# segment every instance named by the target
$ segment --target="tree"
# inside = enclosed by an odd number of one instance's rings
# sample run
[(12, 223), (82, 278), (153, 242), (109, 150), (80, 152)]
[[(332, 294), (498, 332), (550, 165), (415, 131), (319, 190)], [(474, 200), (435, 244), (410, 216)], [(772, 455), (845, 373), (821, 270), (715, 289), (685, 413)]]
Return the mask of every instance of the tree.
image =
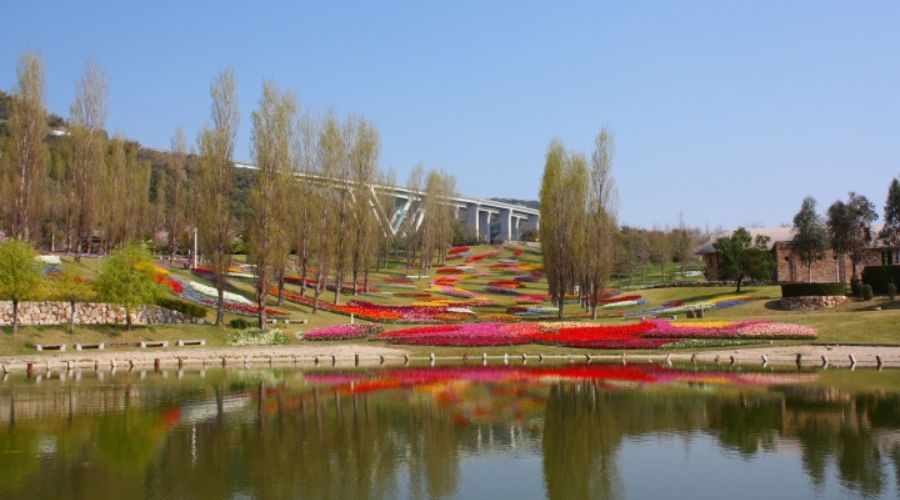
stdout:
[(404, 215), (402, 232), (405, 236), (406, 250), (406, 269), (407, 275), (415, 264), (422, 238), (419, 221), (419, 214), (423, 207), (424, 201), (421, 195), (425, 173), (424, 165), (419, 164), (410, 172), (407, 183), (407, 188), (410, 197), (407, 202)]
[(185, 165), (187, 146), (183, 130), (179, 127), (172, 138), (171, 142), (172, 156), (168, 164), (169, 192), (165, 219), (169, 242), (170, 260), (171, 262), (178, 253), (185, 228), (185, 210), (187, 194), (185, 187), (187, 180)]
[(894, 178), (891, 183), (884, 209), (884, 225), (878, 236), (890, 250), (900, 247), (900, 179)]
[(294, 228), (296, 241), (297, 257), (301, 280), (301, 296), (305, 296), (310, 262), (315, 256), (319, 239), (323, 238), (325, 230), (321, 225), (323, 221), (318, 212), (323, 202), (320, 189), (314, 184), (313, 179), (320, 173), (317, 155), (319, 122), (312, 116), (305, 114), (298, 120), (292, 156), (296, 173), (301, 176), (300, 181), (291, 184), (294, 213)]
[(578, 264), (582, 261), (583, 241), (584, 232), (582, 227), (587, 201), (588, 172), (586, 159), (581, 155), (568, 153), (563, 145), (557, 141), (552, 141), (548, 149), (540, 193), (541, 235), (543, 262), (548, 281), (550, 296), (558, 308), (558, 317), (563, 318), (565, 295), (574, 292), (579, 276)]
[(248, 229), (249, 239), (248, 244), (250, 256), (256, 268), (256, 287), (259, 324), (262, 329), (266, 328), (266, 301), (273, 278), (283, 278), (287, 257), (290, 251), (290, 236), (289, 229), (284, 220), (288, 213), (287, 209), (289, 194), (291, 160), (291, 146), (294, 139), (294, 125), (297, 106), (295, 97), (289, 93), (279, 91), (273, 83), (268, 81), (263, 84), (263, 90), (257, 110), (252, 113), (252, 130), (251, 135), (253, 156), (258, 168), (256, 184), (251, 192), (250, 199), (254, 220)]
[(774, 259), (768, 249), (769, 237), (762, 235), (757, 235), (754, 239), (745, 228), (739, 227), (731, 236), (721, 237), (714, 243), (714, 247), (721, 255), (720, 274), (727, 279), (734, 279), (737, 284), (737, 294), (741, 291), (742, 281), (746, 278), (761, 280), (770, 278), (775, 265)]
[(682, 275), (684, 274), (684, 266), (692, 260), (696, 240), (695, 233), (688, 229), (684, 221), (683, 214), (679, 213), (678, 227), (671, 232), (671, 241), (674, 260), (679, 263)]
[(797, 254), (802, 262), (806, 264), (808, 273), (808, 282), (811, 282), (811, 267), (813, 263), (824, 258), (829, 243), (827, 229), (821, 218), (816, 212), (816, 200), (811, 197), (806, 197), (803, 201), (800, 211), (793, 218), (794, 236), (791, 245), (793, 252)]
[(372, 186), (378, 176), (378, 159), (380, 146), (377, 128), (365, 119), (361, 119), (349, 151), (350, 177), (354, 194), (352, 201), (352, 212), (350, 228), (353, 240), (350, 261), (353, 295), (357, 294), (360, 273), (364, 273), (364, 290), (368, 293), (369, 283), (369, 275), (368, 271), (371, 258), (377, 249), (375, 242), (378, 223), (373, 207), (371, 196), (375, 196)]
[(37, 54), (28, 52), (20, 56), (17, 70), (18, 85), (12, 100), (8, 126), (10, 133), (8, 141), (8, 174), (4, 180), (9, 183), (12, 194), (8, 207), (12, 237), (28, 241), (39, 239), (40, 235), (34, 236), (38, 229), (42, 208), (43, 183), (48, 162), (48, 154), (44, 138), (47, 132), (46, 111), (44, 105), (44, 95), (45, 79), (42, 59)]
[(51, 279), (53, 286), (53, 294), (57, 299), (69, 302), (70, 306), (69, 323), (69, 329), (70, 333), (74, 333), (74, 322), (76, 302), (83, 301), (88, 301), (95, 297), (96, 294), (90, 282), (79, 275), (69, 267), (63, 267), (62, 271), (51, 275)]
[(93, 284), (95, 292), (100, 300), (123, 306), (125, 311), (127, 329), (131, 331), (132, 325), (131, 312), (138, 306), (153, 303), (159, 291), (159, 287), (155, 281), (154, 264), (151, 254), (143, 247), (134, 244), (130, 244), (113, 252), (104, 260), (97, 278)]
[[(349, 177), (349, 164), (347, 150), (347, 144), (351, 143), (356, 130), (351, 120), (343, 128), (333, 113), (329, 113), (322, 128), (319, 143), (320, 162), (323, 176), (344, 185)], [(334, 304), (339, 304), (346, 269), (350, 252), (350, 236), (344, 229), (335, 231), (329, 231), (328, 235), (332, 241), (330, 246), (331, 254), (330, 260), (335, 274)], [(350, 213), (349, 192), (346, 187), (330, 190), (325, 195), (324, 215), (329, 221), (324, 228), (341, 228), (347, 221)], [(317, 280), (318, 288), (325, 287), (326, 269), (318, 269), (321, 279)], [(317, 295), (322, 292), (317, 289)]]
[(878, 218), (874, 205), (865, 196), (850, 192), (846, 203), (837, 201), (829, 207), (827, 224), (831, 239), (831, 246), (843, 266), (843, 256), (849, 256), (852, 267), (852, 280), (858, 279), (857, 269), (870, 248), (873, 238), (871, 225)]
[(18, 310), (19, 302), (32, 299), (38, 296), (42, 282), (42, 277), (35, 259), (36, 255), (30, 244), (21, 240), (13, 239), (0, 244), (0, 298), (11, 301), (13, 306), (12, 325), (13, 334), (18, 332)]
[(201, 251), (213, 272), (218, 295), (215, 325), (222, 325), (224, 318), (224, 290), (228, 268), (231, 262), (231, 243), (234, 237), (234, 232), (231, 208), (231, 197), (234, 186), (234, 167), (232, 161), (235, 138), (239, 122), (239, 115), (233, 70), (227, 68), (214, 79), (210, 92), (212, 100), (211, 114), (212, 128), (206, 128), (199, 134), (199, 146), (200, 158), (195, 186), (198, 227)]
[(615, 254), (616, 220), (615, 212), (616, 194), (615, 184), (612, 175), (612, 164), (615, 150), (613, 134), (604, 127), (595, 139), (595, 149), (591, 157), (590, 184), (588, 194), (583, 238), (585, 247), (583, 257), (581, 290), (594, 320), (597, 316), (597, 307), (603, 291), (612, 271)]
[(89, 242), (94, 230), (97, 217), (96, 199), (106, 152), (104, 125), (106, 117), (106, 79), (98, 66), (90, 60), (76, 86), (76, 97), (70, 109), (71, 161), (70, 184), (67, 195), (70, 205), (71, 225), (67, 230), (68, 249), (75, 248), (76, 260), (80, 259), (84, 244)]

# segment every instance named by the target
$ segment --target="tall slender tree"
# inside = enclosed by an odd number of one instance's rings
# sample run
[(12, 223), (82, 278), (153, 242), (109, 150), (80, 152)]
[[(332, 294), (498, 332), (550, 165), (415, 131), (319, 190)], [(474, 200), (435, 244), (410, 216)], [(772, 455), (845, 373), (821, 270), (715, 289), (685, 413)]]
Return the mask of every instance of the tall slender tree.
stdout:
[(72, 215), (72, 226), (69, 232), (69, 249), (74, 248), (77, 260), (90, 242), (97, 220), (97, 195), (100, 185), (106, 151), (106, 138), (104, 127), (107, 112), (106, 103), (106, 77), (93, 61), (88, 61), (84, 71), (76, 86), (76, 96), (70, 111), (70, 126), (72, 155), (71, 182), (68, 194)]
[(353, 295), (358, 293), (360, 274), (364, 275), (364, 291), (368, 293), (368, 269), (376, 247), (374, 244), (378, 222), (373, 203), (374, 190), (372, 186), (378, 175), (377, 165), (380, 146), (377, 128), (362, 118), (358, 124), (358, 129), (350, 149), (350, 186), (353, 191), (351, 224), (352, 238), (350, 262)]
[[(349, 192), (346, 182), (349, 176), (349, 160), (347, 152), (347, 144), (352, 142), (352, 137), (355, 133), (354, 124), (349, 121), (343, 128), (333, 113), (329, 113), (321, 131), (319, 151), (323, 177), (337, 181), (341, 187), (331, 190), (326, 196), (325, 216), (330, 222), (323, 227), (342, 227), (350, 215)], [(329, 231), (331, 240), (331, 267), (334, 272), (334, 281), (335, 285), (333, 303), (339, 304), (350, 251), (351, 239), (346, 230)], [(323, 287), (327, 270), (320, 267), (319, 272), (322, 277), (317, 283), (319, 288)]]
[(807, 267), (807, 281), (812, 282), (811, 268), (813, 263), (823, 259), (828, 248), (828, 234), (827, 229), (822, 219), (816, 212), (816, 199), (807, 196), (803, 201), (799, 212), (793, 218), (794, 235), (791, 245), (792, 250)]
[(829, 207), (827, 224), (831, 239), (831, 245), (842, 266), (844, 256), (849, 256), (851, 263), (853, 280), (858, 279), (858, 266), (864, 259), (871, 246), (873, 240), (872, 223), (878, 218), (874, 205), (865, 196), (850, 192), (846, 203), (837, 201)]
[(297, 258), (301, 281), (301, 296), (305, 296), (310, 263), (317, 253), (319, 239), (324, 237), (325, 228), (321, 226), (322, 218), (318, 213), (322, 205), (321, 189), (316, 186), (315, 179), (320, 173), (318, 158), (319, 121), (310, 114), (305, 114), (298, 120), (292, 156), (296, 173), (301, 177), (299, 181), (290, 185), (295, 194), (292, 198), (295, 217), (294, 227), (296, 240)]
[(187, 181), (186, 165), (187, 143), (183, 130), (179, 126), (173, 136), (171, 142), (172, 155), (167, 165), (169, 182), (169, 192), (166, 209), (165, 220), (168, 237), (170, 261), (179, 253), (180, 245), (183, 239), (185, 226), (186, 212), (185, 208), (187, 199), (186, 185)]
[(253, 223), (248, 227), (250, 255), (256, 269), (256, 295), (260, 328), (266, 329), (266, 302), (273, 280), (283, 276), (287, 258), (290, 251), (290, 239), (292, 235), (285, 223), (290, 192), (288, 188), (292, 163), (291, 154), (297, 107), (296, 99), (292, 94), (278, 90), (273, 82), (267, 80), (264, 84), (257, 110), (252, 113), (252, 154), (258, 168), (256, 183), (251, 192), (250, 201), (253, 213)]
[(44, 141), (47, 131), (47, 121), (44, 100), (45, 77), (42, 59), (37, 53), (27, 52), (20, 56), (17, 71), (18, 84), (12, 100), (8, 126), (10, 134), (8, 141), (8, 174), (5, 181), (9, 183), (12, 193), (10, 202), (4, 205), (8, 208), (12, 237), (29, 241), (39, 239), (38, 229), (43, 207), (43, 186), (49, 158), (46, 145)]
[[(879, 234), (879, 237), (890, 250), (897, 249), (900, 245), (900, 179), (894, 178), (891, 183), (886, 201), (884, 207), (884, 224), (882, 229)], [(893, 262), (893, 264), (900, 264), (900, 262)]]
[(218, 294), (216, 325), (222, 325), (224, 317), (224, 290), (228, 269), (231, 262), (231, 244), (235, 234), (231, 211), (231, 195), (234, 188), (234, 167), (232, 161), (235, 137), (239, 122), (239, 114), (234, 75), (232, 69), (226, 69), (216, 76), (211, 87), (212, 106), (211, 110), (212, 128), (204, 128), (198, 139), (200, 158), (195, 186), (196, 191), (197, 217), (202, 253), (212, 269)]
[(613, 134), (603, 127), (595, 140), (595, 149), (591, 157), (590, 183), (587, 199), (585, 222), (583, 227), (584, 249), (581, 270), (582, 279), (580, 288), (594, 319), (597, 317), (597, 309), (602, 291), (605, 287), (611, 273), (614, 260), (615, 246), (616, 222), (615, 206), (616, 192), (614, 180), (612, 176), (612, 166), (615, 148)]

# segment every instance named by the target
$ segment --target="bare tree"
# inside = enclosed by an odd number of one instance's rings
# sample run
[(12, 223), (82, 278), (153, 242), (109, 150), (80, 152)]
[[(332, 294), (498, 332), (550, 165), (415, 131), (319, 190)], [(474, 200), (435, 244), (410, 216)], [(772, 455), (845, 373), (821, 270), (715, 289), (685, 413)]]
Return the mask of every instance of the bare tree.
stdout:
[(293, 158), (295, 171), (301, 176), (298, 182), (290, 184), (295, 194), (292, 205), (296, 214), (294, 226), (297, 251), (297, 257), (301, 281), (301, 296), (305, 295), (310, 262), (316, 252), (318, 238), (322, 238), (324, 229), (320, 225), (321, 218), (317, 212), (322, 202), (320, 189), (316, 187), (314, 179), (319, 175), (318, 148), (319, 122), (312, 116), (305, 113), (298, 121), (295, 137)]
[(97, 219), (96, 197), (100, 184), (106, 148), (106, 139), (104, 127), (107, 112), (106, 105), (106, 78), (98, 66), (89, 60), (84, 71), (76, 86), (76, 96), (70, 111), (70, 125), (72, 152), (71, 186), (68, 193), (73, 221), (74, 238), (70, 238), (70, 245), (74, 247), (77, 260), (84, 249), (84, 244), (90, 242)]
[(352, 237), (350, 263), (353, 295), (357, 294), (360, 273), (364, 273), (364, 289), (368, 293), (368, 271), (373, 251), (377, 247), (373, 245), (378, 221), (370, 190), (378, 174), (377, 164), (380, 147), (377, 128), (362, 118), (358, 124), (354, 140), (350, 147), (350, 184), (353, 194), (351, 224)]
[(170, 261), (174, 260), (179, 250), (185, 227), (185, 215), (186, 197), (185, 186), (187, 179), (185, 165), (187, 150), (187, 142), (183, 131), (179, 126), (173, 136), (171, 142), (172, 154), (168, 165), (169, 191), (165, 220), (167, 228), (169, 243)]
[(9, 171), (6, 177), (12, 192), (11, 203), (7, 204), (12, 236), (23, 241), (29, 241), (41, 235), (34, 235), (38, 231), (42, 207), (42, 188), (48, 161), (48, 154), (44, 138), (47, 132), (46, 112), (44, 104), (44, 96), (45, 79), (42, 58), (35, 53), (27, 52), (20, 56), (17, 71), (18, 84), (12, 100), (9, 121), (8, 159)]
[(233, 70), (227, 68), (215, 78), (211, 87), (212, 106), (211, 110), (212, 128), (204, 128), (198, 139), (200, 156), (197, 175), (196, 190), (198, 229), (202, 251), (214, 274), (218, 297), (216, 324), (222, 325), (224, 317), (224, 290), (228, 268), (231, 262), (231, 243), (234, 236), (231, 209), (231, 194), (234, 188), (232, 159), (236, 132), (239, 124), (239, 115)]
[(287, 213), (291, 164), (291, 150), (297, 106), (296, 99), (292, 94), (279, 91), (273, 82), (268, 81), (263, 84), (262, 96), (257, 109), (252, 115), (252, 145), (253, 157), (258, 168), (256, 185), (251, 192), (250, 199), (253, 212), (253, 223), (248, 227), (250, 256), (256, 268), (256, 287), (259, 324), (262, 329), (266, 329), (266, 301), (273, 278), (282, 277), (290, 249), (290, 231), (284, 220)]

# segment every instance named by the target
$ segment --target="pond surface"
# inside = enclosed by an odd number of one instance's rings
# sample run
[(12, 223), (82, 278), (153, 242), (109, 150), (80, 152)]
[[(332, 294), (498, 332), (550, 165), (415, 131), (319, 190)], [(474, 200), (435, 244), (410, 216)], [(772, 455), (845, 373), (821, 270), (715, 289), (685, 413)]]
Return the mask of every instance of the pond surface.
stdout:
[(51, 374), (29, 379), (10, 375), (0, 385), (0, 498), (334, 498), (515, 498), (731, 498), (886, 498), (900, 498), (900, 371), (735, 371), (719, 368), (673, 368), (650, 365), (575, 365), (432, 367), (341, 370), (221, 370), (176, 372)]

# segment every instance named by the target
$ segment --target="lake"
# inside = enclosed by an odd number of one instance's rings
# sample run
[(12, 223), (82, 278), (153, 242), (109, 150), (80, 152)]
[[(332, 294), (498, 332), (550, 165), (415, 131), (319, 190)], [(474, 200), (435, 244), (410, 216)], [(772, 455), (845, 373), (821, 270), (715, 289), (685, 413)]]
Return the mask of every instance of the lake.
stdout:
[(900, 497), (900, 370), (734, 370), (724, 367), (580, 364), (479, 365), (475, 366), (416, 366), (379, 369), (308, 370), (304, 369), (49, 373), (33, 376), (7, 375), (0, 386), (0, 498), (30, 499), (69, 498), (331, 498), (335, 499), (426, 498), (642, 498), (819, 499)]

